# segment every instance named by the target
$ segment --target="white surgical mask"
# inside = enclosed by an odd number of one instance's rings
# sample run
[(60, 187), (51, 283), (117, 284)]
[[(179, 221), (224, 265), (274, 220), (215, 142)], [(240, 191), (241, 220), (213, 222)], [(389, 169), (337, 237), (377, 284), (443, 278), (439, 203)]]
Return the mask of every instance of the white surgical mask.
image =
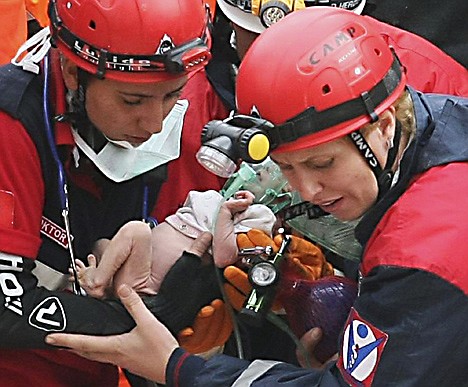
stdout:
[(185, 114), (188, 108), (189, 104), (187, 100), (179, 100), (168, 115), (164, 120), (162, 126), (162, 131), (153, 135), (145, 142), (137, 146), (135, 146), (125, 141), (116, 141), (110, 140), (99, 153), (96, 153), (74, 129), (72, 131), (76, 144), (97, 167), (100, 171), (110, 179), (116, 182), (126, 181), (166, 163), (179, 157), (180, 153), (180, 142)]

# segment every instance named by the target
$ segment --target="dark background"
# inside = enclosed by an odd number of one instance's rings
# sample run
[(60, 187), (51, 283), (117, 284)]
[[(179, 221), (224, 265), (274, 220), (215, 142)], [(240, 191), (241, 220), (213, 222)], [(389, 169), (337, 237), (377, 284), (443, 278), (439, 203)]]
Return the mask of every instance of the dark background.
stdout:
[(466, 67), (468, 66), (468, 0), (367, 0), (363, 13), (371, 16), (379, 20), (420, 35), (430, 41), (451, 56), (460, 63)]

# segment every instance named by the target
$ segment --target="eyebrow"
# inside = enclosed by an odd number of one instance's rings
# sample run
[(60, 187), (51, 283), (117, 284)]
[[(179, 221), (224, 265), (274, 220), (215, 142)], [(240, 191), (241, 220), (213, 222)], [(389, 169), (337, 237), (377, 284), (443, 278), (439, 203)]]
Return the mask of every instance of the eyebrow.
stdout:
[(137, 93), (123, 92), (121, 90), (120, 94), (126, 96), (132, 97), (145, 98), (150, 98), (153, 96), (151, 95)]
[(187, 79), (180, 87), (176, 89), (169, 93), (176, 93), (182, 91), (186, 85), (188, 81)]
[[(137, 93), (123, 91), (119, 91), (119, 93), (125, 96), (143, 98), (151, 98), (154, 96), (152, 95)], [(178, 88), (168, 92), (167, 94), (174, 94), (179, 92), (183, 90), (187, 83), (187, 80), (184, 84), (179, 87)]]

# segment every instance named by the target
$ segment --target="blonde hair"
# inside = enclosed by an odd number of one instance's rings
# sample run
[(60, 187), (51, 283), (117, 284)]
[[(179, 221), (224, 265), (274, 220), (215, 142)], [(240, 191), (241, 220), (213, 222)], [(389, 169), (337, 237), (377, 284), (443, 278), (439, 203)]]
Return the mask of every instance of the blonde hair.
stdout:
[(408, 135), (412, 135), (416, 130), (416, 122), (414, 110), (414, 105), (411, 97), (409, 92), (406, 88), (393, 105), (395, 107), (396, 111), (395, 115), (397, 120), (401, 123), (403, 133), (407, 133)]
[[(391, 105), (395, 107), (395, 118), (400, 122), (403, 135), (410, 137), (416, 130), (416, 123), (414, 111), (414, 107), (412, 99), (408, 90), (405, 89), (400, 95), (394, 103)], [(376, 129), (379, 125), (379, 120), (371, 124), (364, 126), (361, 130), (364, 135)]]

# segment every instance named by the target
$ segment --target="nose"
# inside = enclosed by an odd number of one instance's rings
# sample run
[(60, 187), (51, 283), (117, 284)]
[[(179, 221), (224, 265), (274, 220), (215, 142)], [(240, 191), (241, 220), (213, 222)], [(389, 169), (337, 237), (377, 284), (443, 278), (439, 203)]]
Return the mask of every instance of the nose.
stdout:
[(290, 182), (291, 186), (299, 192), (303, 200), (313, 203), (317, 194), (323, 191), (323, 186), (316, 177), (309, 173), (303, 173), (299, 172), (295, 174), (294, 181)]
[(143, 132), (153, 134), (161, 132), (162, 128), (163, 120), (167, 114), (161, 101), (156, 100), (152, 103), (148, 103), (144, 110), (140, 112), (138, 119), (138, 129)]

